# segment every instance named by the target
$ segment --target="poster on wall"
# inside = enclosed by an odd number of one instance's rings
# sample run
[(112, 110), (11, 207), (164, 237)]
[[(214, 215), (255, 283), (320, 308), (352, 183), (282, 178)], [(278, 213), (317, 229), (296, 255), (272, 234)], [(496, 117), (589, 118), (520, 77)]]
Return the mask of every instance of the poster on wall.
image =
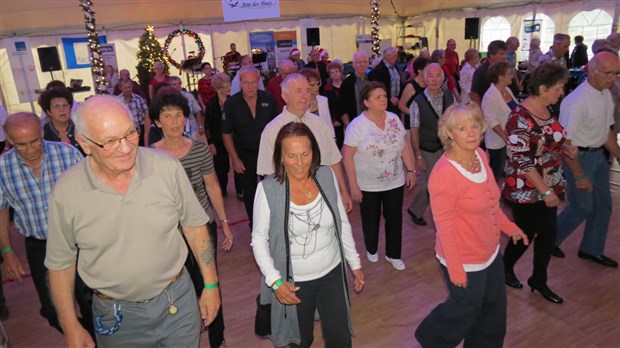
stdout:
[[(540, 38), (541, 34), (542, 24), (543, 23), (542, 19), (534, 19), (536, 20), (529, 19), (525, 19), (522, 26), (523, 30), (521, 37), (522, 37), (521, 44), (521, 51), (528, 51), (529, 53), (530, 47), (529, 49), (530, 43), (532, 38), (536, 37)], [(545, 49), (541, 47), (541, 49)]]
[[(90, 52), (88, 48), (88, 37), (72, 37), (70, 38), (61, 38), (67, 69), (73, 69), (90, 68)], [(104, 35), (99, 36), (99, 43), (103, 44), (107, 43), (106, 36)]]
[(29, 39), (25, 37), (13, 37), (4, 39), (4, 46), (6, 47), (12, 74), (20, 103), (32, 103), (39, 98), (34, 91), (40, 87), (32, 50)]
[(280, 18), (280, 7), (279, 0), (222, 0), (223, 17), (225, 22), (272, 18)]
[(118, 72), (118, 66), (117, 59), (115, 51), (115, 46), (112, 42), (112, 44), (101, 44), (100, 47), (101, 55), (105, 65), (110, 65), (115, 68), (114, 69), (117, 74)]
[(284, 59), (289, 59), (291, 48), (298, 48), (297, 43), (297, 38), (296, 31), (282, 31), (280, 32), (274, 32), (274, 39), (276, 44), (275, 51), (276, 66), (279, 66), (279, 62)]
[(250, 47), (253, 54), (259, 51), (265, 54), (265, 62), (262, 62), (258, 68), (263, 72), (272, 71), (276, 69), (275, 42), (274, 32), (270, 31), (264, 32), (253, 32), (249, 34), (250, 38)]

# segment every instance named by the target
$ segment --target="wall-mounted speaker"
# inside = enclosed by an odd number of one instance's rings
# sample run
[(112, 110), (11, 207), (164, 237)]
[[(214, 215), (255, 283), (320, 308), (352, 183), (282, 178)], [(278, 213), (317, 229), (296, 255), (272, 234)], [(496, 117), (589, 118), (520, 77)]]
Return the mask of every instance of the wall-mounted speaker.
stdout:
[(465, 21), (465, 35), (464, 39), (468, 40), (471, 39), (479, 39), (480, 23), (480, 19), (478, 18), (466, 18)]
[(57, 47), (53, 46), (54, 47), (43, 47), (37, 48), (41, 70), (44, 72), (57, 71), (61, 70), (61, 66), (59, 57)]
[(306, 28), (306, 46), (319, 46), (320, 44), (320, 32), (318, 27), (316, 28)]

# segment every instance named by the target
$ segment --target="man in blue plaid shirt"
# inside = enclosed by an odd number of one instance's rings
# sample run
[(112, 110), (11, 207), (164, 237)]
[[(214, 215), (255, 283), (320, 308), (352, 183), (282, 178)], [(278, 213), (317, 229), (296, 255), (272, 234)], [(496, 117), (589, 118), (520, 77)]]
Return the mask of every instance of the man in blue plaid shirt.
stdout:
[[(39, 117), (32, 113), (18, 113), (8, 117), (4, 125), (4, 130), (13, 148), (0, 157), (0, 252), (4, 258), (3, 269), (4, 273), (14, 280), (20, 279), (26, 275), (25, 269), (12, 247), (10, 235), (9, 206), (15, 210), (15, 223), (20, 232), (25, 238), (25, 249), (30, 271), (41, 305), (40, 314), (48, 320), (49, 324), (62, 332), (50, 295), (47, 279), (47, 270), (44, 264), (47, 239), (47, 221), (48, 199), (54, 185), (61, 173), (82, 159), (81, 153), (73, 146), (59, 142), (48, 142), (43, 140), (43, 133)], [(85, 325), (93, 335), (92, 310), (89, 301), (89, 289), (85, 288), (81, 280), (77, 280), (75, 290)]]

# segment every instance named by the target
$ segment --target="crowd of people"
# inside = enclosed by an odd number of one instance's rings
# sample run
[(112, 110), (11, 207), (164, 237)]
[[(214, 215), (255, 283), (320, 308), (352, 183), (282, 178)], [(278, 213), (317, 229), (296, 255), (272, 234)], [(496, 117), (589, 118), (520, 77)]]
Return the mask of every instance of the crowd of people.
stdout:
[[(130, 79), (129, 70), (108, 71), (111, 95), (91, 97), (79, 105), (61, 81), (50, 82), (38, 101), (44, 115), (2, 113), (3, 131), (10, 148), (0, 158), (0, 253), (4, 275), (18, 280), (26, 273), (10, 241), (10, 220), (25, 238), (26, 255), (44, 318), (64, 335), (69, 346), (196, 346), (206, 324), (211, 347), (225, 345), (224, 320), (217, 269), (218, 223), (223, 234), (222, 250), (232, 249), (234, 237), (224, 204), (232, 174), (237, 198), (243, 201), (252, 235), (252, 250), (262, 275), (257, 304), (270, 307), (270, 337), (275, 346), (311, 347), (315, 320), (320, 319), (326, 347), (350, 347), (352, 333), (347, 265), (353, 275), (353, 289), (359, 293), (364, 288), (364, 274), (347, 213), (358, 203), (367, 261), (378, 263), (381, 215), (384, 219), (385, 259), (397, 272), (407, 268), (402, 256), (403, 210), (417, 226), (427, 226), (431, 217), (436, 233), (435, 255), (448, 287), (448, 299), (433, 309), (414, 333), (423, 347), (466, 345), (501, 347), (506, 333), (506, 287), (524, 288), (513, 268), (530, 244), (534, 244), (533, 271), (526, 283), (546, 300), (560, 305), (565, 300), (547, 286), (550, 256), (566, 257), (559, 245), (585, 220), (585, 231), (577, 257), (611, 268), (618, 263), (605, 255), (605, 242), (611, 216), (609, 160), (620, 160), (617, 138), (620, 91), (620, 33), (594, 42), (590, 60), (582, 36), (575, 37), (575, 48), (569, 57), (570, 36), (557, 33), (548, 52), (540, 51), (540, 39), (532, 39), (528, 60), (517, 66), (518, 37), (492, 41), (482, 62), (477, 49), (468, 49), (460, 61), (455, 40), (449, 39), (444, 50), (423, 51), (400, 68), (403, 56), (397, 47), (386, 48), (373, 66), (367, 53), (359, 50), (351, 57), (352, 73), (345, 77), (342, 60), (330, 60), (326, 49), (311, 49), (307, 64), (296, 47), (278, 65), (278, 74), (266, 82), (249, 55), (241, 55), (233, 43), (223, 60), (235, 74), (218, 73), (205, 61), (195, 93), (184, 91), (180, 77), (167, 75), (163, 62), (154, 63), (152, 82), (144, 89)], [(568, 88), (569, 68), (581, 68), (584, 75), (581, 84)], [(500, 231), (511, 237), (503, 253), (500, 247)], [(0, 293), (0, 318), (10, 315)], [(513, 223), (501, 210), (502, 203), (512, 211)], [(405, 202), (405, 190), (413, 190), (412, 202)], [(557, 216), (562, 199), (569, 205)]]

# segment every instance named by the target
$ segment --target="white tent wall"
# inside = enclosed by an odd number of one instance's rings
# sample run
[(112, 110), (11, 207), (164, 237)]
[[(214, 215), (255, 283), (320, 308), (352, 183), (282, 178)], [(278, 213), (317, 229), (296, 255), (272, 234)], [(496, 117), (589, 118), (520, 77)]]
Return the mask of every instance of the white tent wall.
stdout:
[[(305, 28), (315, 26), (320, 28), (321, 46), (329, 51), (331, 60), (338, 58), (344, 61), (349, 61), (356, 50), (355, 34), (370, 34), (370, 17), (349, 16), (340, 18), (324, 19), (314, 18), (282, 20), (268, 20), (214, 24), (185, 23), (184, 28), (195, 31), (200, 35), (206, 50), (203, 60), (214, 63), (216, 67), (222, 67), (219, 58), (229, 50), (229, 44), (235, 42), (240, 52), (245, 53), (250, 49), (249, 33), (257, 31), (275, 31), (296, 30), (298, 46), (302, 51), (302, 57), (306, 59), (310, 49), (305, 44)], [(602, 9), (612, 16), (619, 16), (615, 11), (616, 1), (606, 0), (591, 0), (589, 1), (575, 1), (497, 9), (489, 9), (474, 11), (449, 11), (408, 18), (407, 23), (422, 23), (424, 34), (428, 38), (431, 51), (437, 47), (445, 48), (446, 39), (453, 38), (457, 43), (457, 50), (462, 58), (469, 45), (469, 40), (465, 40), (463, 36), (465, 17), (479, 17), (481, 28), (488, 19), (494, 16), (504, 16), (511, 25), (511, 35), (521, 38), (523, 16), (534, 12), (538, 14), (543, 13), (553, 20), (556, 32), (567, 33), (570, 20), (579, 12), (597, 9)], [(39, 81), (40, 87), (44, 87), (51, 79), (50, 74), (41, 72), (36, 47), (57, 46), (61, 59), (62, 71), (54, 72), (54, 77), (67, 82), (71, 79), (83, 79), (85, 84), (94, 87), (90, 69), (67, 69), (62, 50), (61, 37), (70, 37), (76, 35), (63, 35), (60, 28), (43, 36), (29, 36)], [(139, 37), (144, 33), (143, 29), (118, 29), (103, 31), (109, 43), (115, 43), (118, 65), (119, 69), (127, 69), (135, 76), (136, 57)], [(4, 40), (0, 39), (0, 80), (3, 102), (11, 113), (31, 110), (30, 104), (20, 104), (9, 64)], [(383, 16), (379, 18), (381, 39), (390, 39), (393, 45), (401, 45), (401, 22), (399, 18)], [(164, 39), (172, 31), (180, 28), (178, 24), (165, 23), (155, 28), (155, 34), (163, 45)], [(175, 38), (171, 50), (178, 47), (173, 56), (178, 62), (182, 56), (179, 38)], [(187, 53), (195, 49), (195, 43), (186, 38)], [(75, 97), (79, 102), (92, 93), (76, 93)], [(178, 76), (178, 70), (171, 68), (170, 73)], [(436, 22), (439, 26), (438, 37), (436, 37)], [(35, 111), (40, 111), (35, 100)]]

